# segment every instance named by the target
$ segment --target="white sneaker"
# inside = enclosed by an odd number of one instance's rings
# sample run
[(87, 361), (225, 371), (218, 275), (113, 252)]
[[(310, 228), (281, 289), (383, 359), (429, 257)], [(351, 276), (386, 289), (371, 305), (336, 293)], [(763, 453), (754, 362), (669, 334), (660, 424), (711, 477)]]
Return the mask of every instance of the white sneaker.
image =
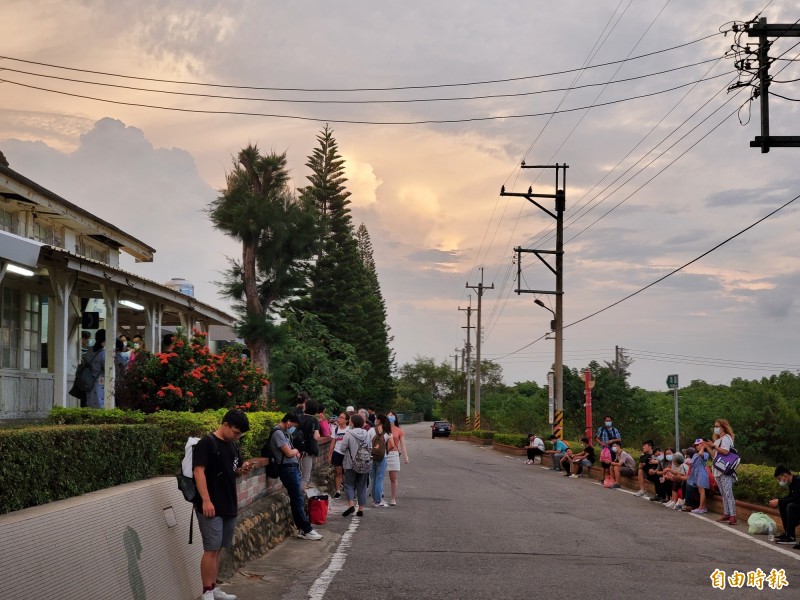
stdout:
[(667, 508), (674, 508), (675, 504), (675, 502), (670, 500), (669, 502), (664, 503), (664, 506)]
[(385, 502), (381, 501), (383, 502), (377, 503), (373, 503), (373, 508), (375, 508), (388, 507), (389, 505)]
[(646, 490), (642, 489), (641, 489), (635, 493), (634, 496), (637, 497), (641, 497), (646, 495)]
[(301, 535), (301, 539), (312, 540), (319, 540), (323, 539), (323, 536), (321, 535), (313, 529), (308, 532)]
[(219, 588), (213, 588), (212, 593), (214, 600), (238, 600), (236, 595), (229, 594), (223, 591)]
[(202, 600), (214, 600), (214, 595), (212, 590), (203, 593), (200, 598)]
[(568, 477), (576, 479), (580, 477), (576, 474), (572, 474)]

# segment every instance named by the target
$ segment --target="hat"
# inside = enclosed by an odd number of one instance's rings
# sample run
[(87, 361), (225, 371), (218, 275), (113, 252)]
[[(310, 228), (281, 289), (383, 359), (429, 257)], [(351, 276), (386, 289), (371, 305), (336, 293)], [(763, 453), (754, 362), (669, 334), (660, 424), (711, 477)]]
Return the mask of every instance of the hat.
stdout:
[(345, 412), (355, 412), (355, 410), (353, 406), (347, 406)]
[(558, 439), (556, 435), (550, 435), (548, 439), (550, 440), (554, 440)]
[(705, 441), (701, 438), (697, 438), (693, 443), (694, 447), (695, 446), (699, 444), (703, 444), (704, 442)]

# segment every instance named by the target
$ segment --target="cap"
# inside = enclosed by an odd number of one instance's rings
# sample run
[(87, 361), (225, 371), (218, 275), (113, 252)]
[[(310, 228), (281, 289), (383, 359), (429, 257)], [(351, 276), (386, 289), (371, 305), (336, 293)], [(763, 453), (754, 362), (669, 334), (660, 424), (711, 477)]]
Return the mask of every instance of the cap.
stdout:
[(693, 443), (694, 446), (704, 443), (704, 440), (701, 438), (697, 438)]
[(347, 406), (345, 412), (355, 412), (355, 410), (353, 406)]
[(553, 440), (558, 439), (556, 435), (550, 435), (548, 439), (551, 440)]

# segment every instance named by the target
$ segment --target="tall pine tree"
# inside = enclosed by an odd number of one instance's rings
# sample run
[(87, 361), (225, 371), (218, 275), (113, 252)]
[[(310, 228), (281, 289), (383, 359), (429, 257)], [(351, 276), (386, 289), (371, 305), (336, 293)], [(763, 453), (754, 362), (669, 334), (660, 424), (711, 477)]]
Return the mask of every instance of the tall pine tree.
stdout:
[(321, 251), (310, 275), (310, 295), (303, 308), (316, 315), (334, 336), (354, 347), (359, 359), (369, 363), (370, 369), (365, 378), (364, 396), (353, 400), (387, 409), (394, 395), (390, 376), (391, 360), (382, 298), (374, 292), (379, 290), (376, 273), (373, 278), (362, 257), (353, 230), (349, 199), (350, 193), (345, 187), (344, 162), (338, 152), (338, 147), (330, 129), (327, 125), (317, 137), (319, 144), (306, 163), (312, 172), (308, 177), (310, 185), (300, 190), (301, 198), (314, 203), (318, 210), (319, 220), (318, 229), (321, 242)]

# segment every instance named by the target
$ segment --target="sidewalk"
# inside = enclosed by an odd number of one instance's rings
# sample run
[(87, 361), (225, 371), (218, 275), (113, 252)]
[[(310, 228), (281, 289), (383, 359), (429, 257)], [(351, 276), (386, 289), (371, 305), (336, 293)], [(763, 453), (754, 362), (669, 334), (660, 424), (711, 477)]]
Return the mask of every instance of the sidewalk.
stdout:
[(291, 537), (286, 538), (282, 543), (262, 556), (242, 565), (230, 581), (220, 586), (225, 592), (237, 595), (239, 600), (263, 600), (267, 598), (281, 598), (291, 591), (292, 586), (298, 584), (307, 591), (327, 565), (338, 546), (340, 539), (351, 523), (351, 518), (344, 518), (340, 515), (348, 505), (344, 498), (334, 500), (331, 496), (327, 523), (314, 528), (323, 536), (322, 540), (312, 541)]

